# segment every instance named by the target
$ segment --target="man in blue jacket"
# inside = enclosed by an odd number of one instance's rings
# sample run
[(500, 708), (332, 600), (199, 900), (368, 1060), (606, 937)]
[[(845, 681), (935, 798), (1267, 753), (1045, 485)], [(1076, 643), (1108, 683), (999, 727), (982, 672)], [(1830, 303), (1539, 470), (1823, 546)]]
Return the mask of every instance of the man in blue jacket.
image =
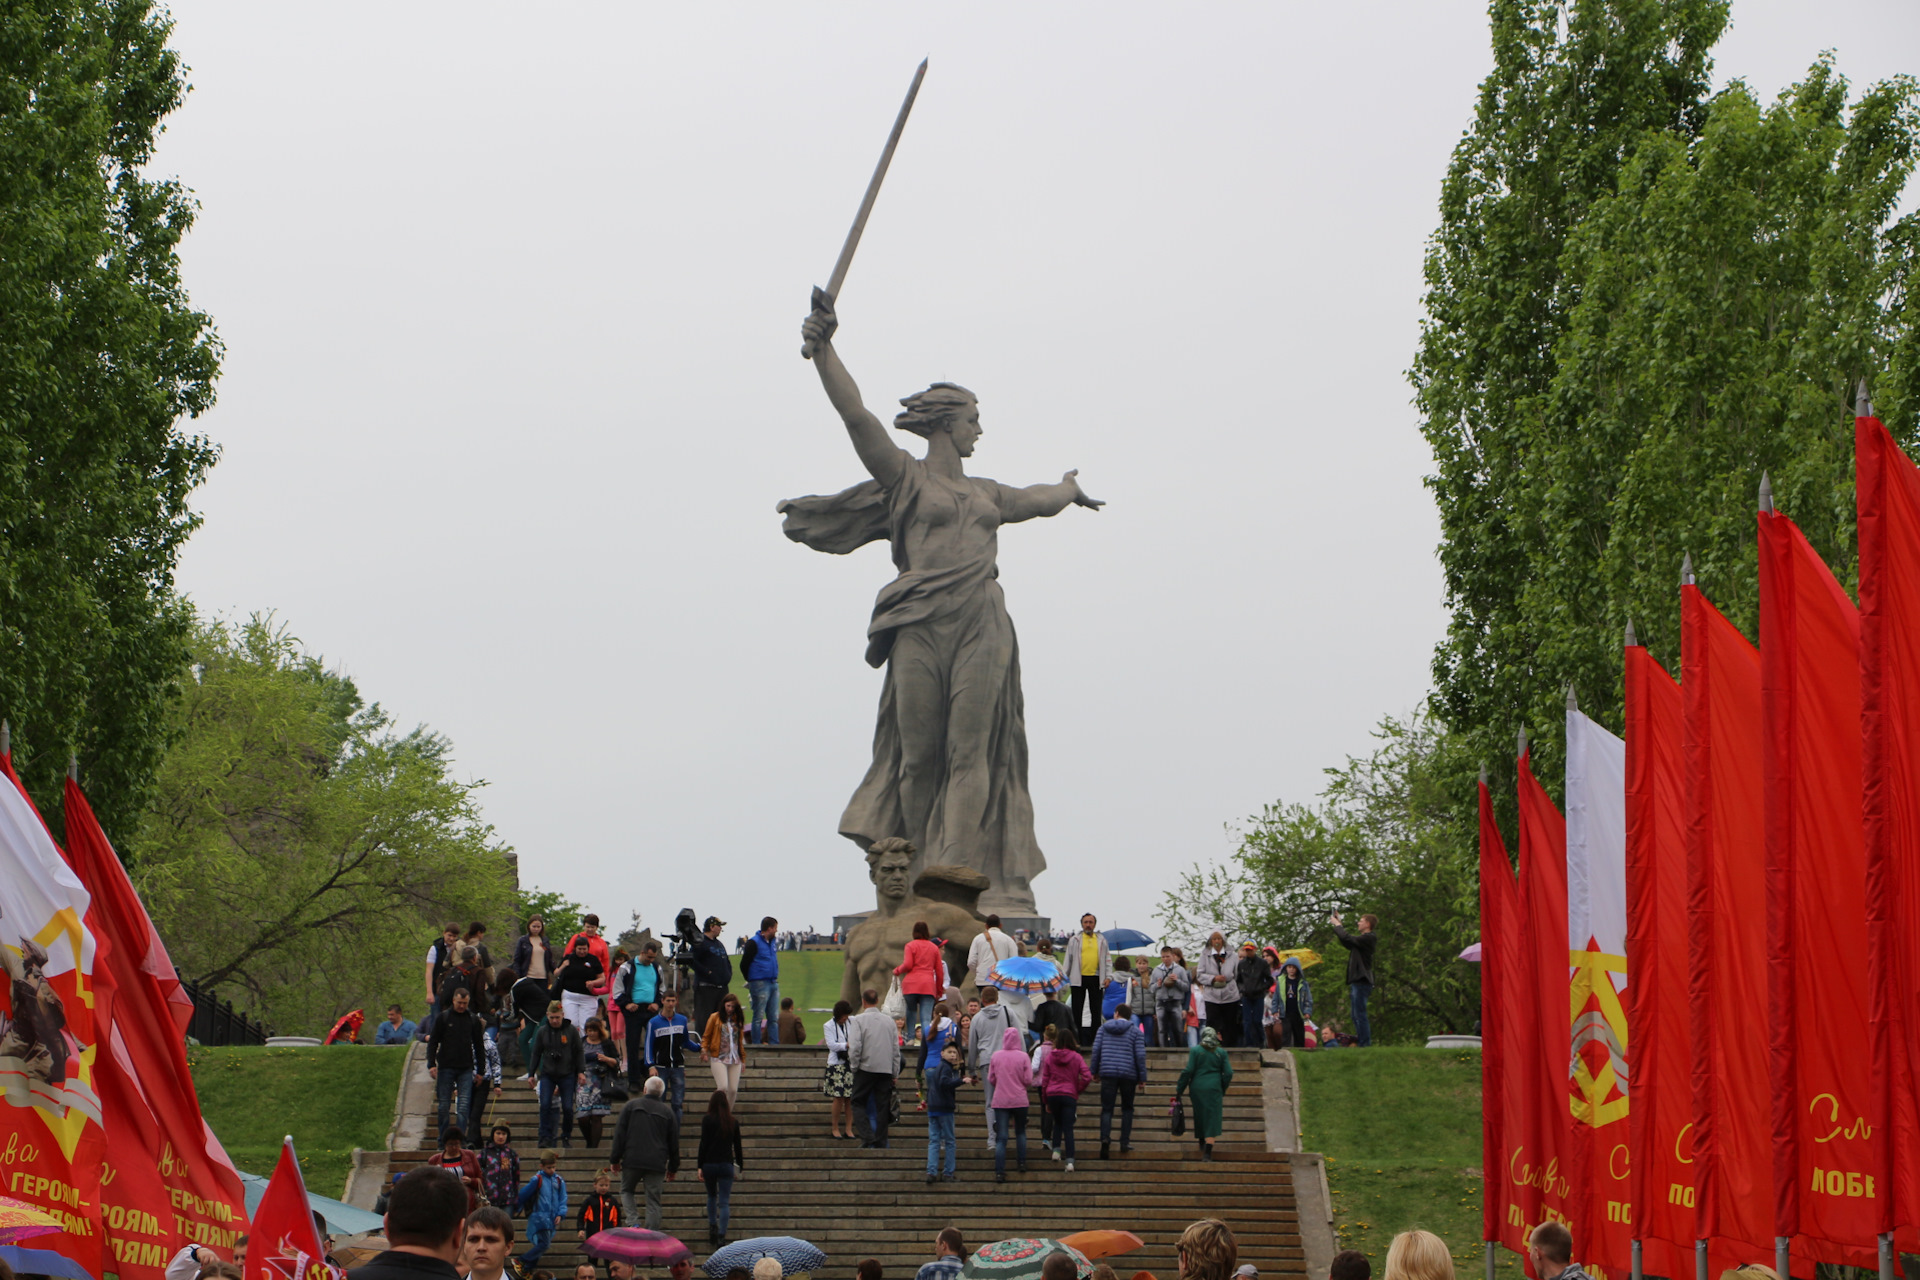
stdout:
[(1089, 1063), (1092, 1073), (1101, 1082), (1100, 1159), (1110, 1159), (1110, 1133), (1116, 1097), (1120, 1100), (1122, 1111), (1120, 1146), (1123, 1155), (1130, 1152), (1136, 1090), (1146, 1081), (1147, 1058), (1144, 1032), (1134, 1019), (1130, 1005), (1122, 1003), (1095, 1034)]
[(741, 969), (749, 988), (749, 1041), (756, 1044), (777, 1042), (777, 1021), (779, 1006), (779, 961), (776, 943), (777, 920), (769, 915), (762, 920), (759, 933), (746, 940), (741, 952)]
[(668, 991), (660, 994), (661, 1012), (647, 1023), (645, 1041), (645, 1058), (649, 1076), (662, 1079), (669, 1095), (676, 1126), (681, 1122), (684, 1093), (684, 1070), (689, 1051), (689, 1023), (686, 1016), (678, 1012), (676, 992)]

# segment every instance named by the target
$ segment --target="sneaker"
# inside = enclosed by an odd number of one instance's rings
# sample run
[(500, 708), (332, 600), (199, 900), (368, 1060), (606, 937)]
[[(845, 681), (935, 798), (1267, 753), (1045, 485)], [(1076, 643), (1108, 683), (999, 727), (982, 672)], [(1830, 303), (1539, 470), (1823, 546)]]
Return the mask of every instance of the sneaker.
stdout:
[(928, 1185), (932, 1185), (938, 1180), (938, 1176), (933, 1173), (927, 1173), (925, 1180)]
[(1004, 1183), (1006, 1180), (1006, 1176), (1004, 1172), (997, 1172), (995, 1175), (995, 1181), (998, 1183)]
[(1100, 1144), (1099, 1158), (1103, 1160), (1110, 1159), (1110, 1147), (1108, 1143), (1104, 1142)]
[(1028, 1172), (1027, 1166), (1023, 1161), (1017, 1165), (1016, 1172), (1023, 1173)]
[(1064, 1167), (1064, 1173), (1072, 1173), (1075, 1169), (1074, 1161), (1066, 1161)]
[(1129, 1145), (1123, 1145), (1120, 1149), (1121, 1155), (1131, 1154), (1135, 1148)]
[(1050, 1152), (1052, 1161), (1058, 1162), (1062, 1160), (1061, 1152), (1057, 1149), (1051, 1149)]

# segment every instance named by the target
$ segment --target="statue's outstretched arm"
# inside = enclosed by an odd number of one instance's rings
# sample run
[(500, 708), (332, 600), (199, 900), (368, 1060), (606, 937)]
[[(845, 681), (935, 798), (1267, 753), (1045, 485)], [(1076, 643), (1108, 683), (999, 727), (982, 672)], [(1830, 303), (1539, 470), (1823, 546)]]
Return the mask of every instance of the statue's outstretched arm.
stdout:
[(1070, 505), (1081, 505), (1097, 511), (1105, 502), (1091, 498), (1078, 486), (1077, 469), (1068, 471), (1058, 484), (1042, 484), (1019, 488), (1002, 486), (1002, 521), (1008, 523), (1056, 515)]
[(899, 478), (906, 454), (889, 439), (881, 421), (865, 407), (859, 389), (830, 343), (838, 319), (824, 295), (816, 291), (815, 309), (803, 323), (803, 339), (813, 348), (813, 361), (829, 399), (846, 426), (860, 460), (872, 476), (883, 486), (892, 487)]

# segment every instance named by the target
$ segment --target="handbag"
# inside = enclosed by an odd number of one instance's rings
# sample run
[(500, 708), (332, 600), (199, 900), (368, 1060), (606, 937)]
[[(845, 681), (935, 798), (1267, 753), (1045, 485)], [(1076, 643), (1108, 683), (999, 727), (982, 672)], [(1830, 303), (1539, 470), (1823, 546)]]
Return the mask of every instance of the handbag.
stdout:
[(625, 1102), (630, 1096), (627, 1078), (614, 1067), (598, 1066), (595, 1071), (596, 1084), (604, 1099), (610, 1102)]
[(1182, 1099), (1176, 1095), (1171, 1101), (1168, 1109), (1169, 1125), (1170, 1134), (1175, 1137), (1183, 1136), (1186, 1131), (1186, 1115)]
[(895, 975), (892, 979), (886, 996), (881, 1007), (884, 1014), (890, 1018), (904, 1018), (907, 1014), (907, 1004), (902, 990), (899, 976)]

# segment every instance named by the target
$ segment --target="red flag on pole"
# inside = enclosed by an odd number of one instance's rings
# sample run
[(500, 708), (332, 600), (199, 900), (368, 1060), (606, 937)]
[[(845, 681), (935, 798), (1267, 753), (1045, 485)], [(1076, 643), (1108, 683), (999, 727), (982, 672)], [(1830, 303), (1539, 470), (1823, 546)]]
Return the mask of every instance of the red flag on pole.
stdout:
[[(1774, 1215), (1776, 1237), (1805, 1237), (1806, 1253), (1814, 1260), (1868, 1267), (1877, 1265), (1877, 1200), (1887, 1184), (1877, 1176), (1884, 1133), (1871, 1123), (1871, 1060), (1855, 1048), (1861, 1028), (1868, 1027), (1864, 834), (1861, 819), (1861, 732), (1857, 610), (1790, 518), (1765, 509), (1758, 514), (1762, 685), (1765, 738), (1765, 840)], [(1814, 956), (1821, 958), (1817, 991), (1809, 980)]]
[[(135, 1149), (162, 1185), (162, 1210), (170, 1238), (229, 1252), (246, 1226), (243, 1189), (233, 1164), (203, 1118), (187, 1062), (183, 1034), (193, 1006), (146, 911), (77, 782), (67, 780), (63, 805), (69, 858), (91, 896), (90, 926), (108, 942), (106, 963), (115, 983), (109, 1067), (125, 1074), (137, 1097), (137, 1109), (122, 1117), (110, 1105), (106, 1122), (123, 1176)], [(122, 1280), (133, 1280), (151, 1249), (120, 1257)]]
[(1865, 864), (1870, 1046), (1874, 1127), (1889, 1137), (1880, 1155), (1879, 1181), (1890, 1193), (1876, 1198), (1879, 1231), (1920, 1228), (1920, 851), (1920, 474), (1864, 402), (1856, 422)]
[(253, 1216), (243, 1280), (337, 1280), (345, 1274), (326, 1262), (290, 1136), (286, 1138), (274, 1172)]
[(1765, 1040), (1767, 1000), (1760, 662), (1756, 648), (1690, 583), (1682, 587), (1683, 708), (1686, 793), (1693, 1131), (1698, 1239), (1734, 1243), (1728, 1266), (1773, 1254), (1772, 1154), (1770, 1147), (1770, 1091)]
[(1624, 654), (1627, 831), (1628, 971), (1635, 977), (1625, 992), (1632, 1105), (1629, 1111), (1630, 1195), (1634, 1236), (1643, 1245), (1642, 1269), (1649, 1274), (1679, 1277), (1692, 1275), (1691, 1250), (1695, 1235), (1695, 1189), (1688, 1131), (1691, 1125), (1683, 752), (1682, 692), (1644, 647), (1629, 644)]
[(85, 923), (89, 904), (87, 892), (63, 858), (12, 769), (10, 756), (0, 755), (0, 934), (0, 1104), (0, 1192), (59, 1217), (66, 1230), (34, 1246), (52, 1249), (96, 1277), (103, 1272), (101, 1165), (105, 1147), (97, 1069), (97, 1007), (110, 993), (110, 978), (94, 973), (97, 946)]
[(1509, 1159), (1525, 1123), (1522, 1092), (1508, 1083), (1508, 1072), (1517, 1069), (1518, 1047), (1526, 1037), (1527, 1025), (1514, 1006), (1519, 986), (1521, 929), (1518, 888), (1493, 811), (1485, 781), (1479, 782), (1479, 896), (1480, 900), (1483, 1169), (1483, 1239), (1524, 1254), (1527, 1213), (1517, 1181), (1508, 1176)]
[(1570, 965), (1565, 822), (1559, 810), (1532, 774), (1529, 753), (1518, 761), (1520, 825), (1519, 893), (1523, 918), (1519, 1006), (1532, 1031), (1523, 1056), (1506, 1080), (1519, 1083), (1526, 1126), (1509, 1160), (1509, 1176), (1522, 1182), (1528, 1193), (1526, 1231), (1548, 1218), (1579, 1228), (1577, 1206), (1586, 1190), (1573, 1184), (1572, 1118), (1567, 1084), (1571, 1051)]

